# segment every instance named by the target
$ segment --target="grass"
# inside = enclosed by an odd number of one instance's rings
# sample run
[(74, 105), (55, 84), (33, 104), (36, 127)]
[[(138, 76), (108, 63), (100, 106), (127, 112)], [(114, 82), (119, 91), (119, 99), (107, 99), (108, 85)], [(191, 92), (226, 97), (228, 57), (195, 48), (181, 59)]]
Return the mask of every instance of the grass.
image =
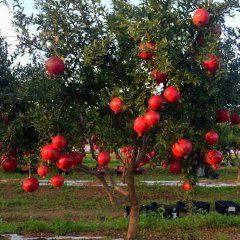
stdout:
[[(121, 232), (121, 237), (125, 234), (128, 223), (128, 218), (124, 218), (125, 206), (111, 207), (104, 190), (102, 187), (76, 187), (64, 186), (58, 189), (48, 186), (40, 187), (35, 193), (25, 193), (21, 186), (21, 182), (27, 175), (4, 173), (0, 169), (0, 179), (15, 179), (15, 181), (0, 182), (0, 234), (7, 233), (16, 233), (27, 234), (44, 232), (47, 233), (61, 235), (82, 232), (100, 233), (104, 231), (107, 235), (112, 233), (112, 231)], [(206, 214), (189, 216), (183, 215), (178, 219), (173, 219), (167, 220), (156, 214), (140, 216), (139, 227), (141, 236), (149, 236), (149, 234), (171, 234), (180, 238), (177, 239), (197, 240), (208, 239), (202, 229), (216, 230), (211, 240), (226, 240), (235, 238), (229, 238), (229, 234), (220, 231), (225, 228), (240, 228), (240, 216), (228, 216), (217, 214), (214, 211)], [(140, 205), (148, 204), (154, 201), (164, 204), (176, 204), (177, 201), (184, 198), (184, 194), (180, 187), (170, 187), (157, 185), (151, 186), (147, 186), (140, 182), (144, 180), (181, 180), (181, 176), (172, 174), (166, 169), (160, 168), (152, 169), (148, 166), (144, 166), (144, 174), (136, 176), (137, 193), (140, 201)], [(194, 196), (194, 200), (210, 202), (212, 211), (214, 208), (214, 204), (216, 200), (231, 200), (240, 203), (240, 187), (234, 187), (208, 188), (198, 187)], [(235, 179), (237, 172), (236, 168), (223, 167), (218, 171), (220, 174), (220, 180)], [(68, 179), (96, 180), (95, 178), (87, 176), (86, 174), (71, 170), (70, 175), (64, 177)], [(114, 178), (120, 181), (121, 177), (115, 175), (113, 167), (109, 170), (114, 174)], [(51, 170), (48, 179), (53, 175), (56, 174), (56, 170)], [(160, 239), (153, 236), (145, 239)], [(90, 163), (95, 167), (95, 163)]]
[[(0, 221), (0, 233), (10, 233), (14, 232), (20, 234), (47, 232), (58, 235), (63, 235), (75, 232), (94, 232), (98, 231), (102, 229), (107, 230), (121, 230), (126, 231), (128, 223), (128, 219), (122, 217), (110, 221), (107, 219), (101, 221), (95, 222), (75, 221), (55, 219), (50, 223), (42, 220), (36, 220), (32, 219), (27, 221), (21, 222), (17, 222), (7, 223), (4, 221)], [(203, 215), (200, 214), (191, 216), (174, 219), (167, 220), (162, 218), (162, 216), (157, 214), (147, 215), (140, 215), (139, 224), (139, 229), (144, 230), (164, 231), (164, 232), (176, 230), (177, 231), (181, 230), (182, 231), (192, 230), (197, 231), (208, 227), (212, 228), (233, 227), (233, 226), (238, 227), (240, 226), (240, 216), (229, 216), (223, 215), (213, 212), (207, 214)]]

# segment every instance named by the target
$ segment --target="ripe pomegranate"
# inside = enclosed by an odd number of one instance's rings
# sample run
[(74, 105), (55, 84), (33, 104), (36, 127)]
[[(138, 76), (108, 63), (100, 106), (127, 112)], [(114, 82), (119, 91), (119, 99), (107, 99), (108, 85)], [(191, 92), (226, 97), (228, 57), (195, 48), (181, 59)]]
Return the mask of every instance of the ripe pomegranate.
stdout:
[(8, 125), (9, 123), (9, 119), (8, 115), (6, 115), (3, 117), (3, 121), (5, 125)]
[(37, 174), (42, 177), (44, 177), (48, 174), (49, 170), (47, 166), (39, 166), (37, 169)]
[(124, 109), (125, 103), (118, 97), (116, 97), (112, 99), (110, 103), (110, 107), (115, 114), (118, 113), (120, 113), (124, 111)]
[(164, 83), (167, 79), (167, 74), (162, 72), (157, 72), (156, 70), (152, 70), (150, 73), (155, 79), (155, 80), (157, 84)]
[(82, 164), (82, 161), (84, 156), (80, 153), (77, 151), (73, 151), (70, 153), (74, 160), (74, 164), (73, 162), (74, 167), (75, 167)]
[(149, 106), (151, 109), (156, 111), (160, 109), (163, 109), (163, 106), (164, 102), (165, 102), (163, 97), (158, 95), (153, 95), (149, 100), (148, 102)]
[(62, 75), (64, 71), (65, 67), (64, 62), (59, 58), (55, 56), (51, 56), (53, 57), (50, 57), (46, 60), (45, 65), (47, 71), (50, 76), (55, 75)]
[(17, 167), (17, 163), (14, 159), (6, 157), (2, 160), (2, 169), (3, 167), (4, 171), (9, 172), (13, 172)]
[(162, 161), (161, 164), (162, 167), (166, 169), (168, 166), (165, 161)]
[(230, 112), (226, 109), (222, 108), (218, 110), (217, 113), (216, 120), (218, 123), (222, 123), (229, 122), (230, 118)]
[(25, 178), (22, 184), (22, 188), (23, 188), (25, 192), (33, 192), (37, 190), (39, 186), (39, 184), (38, 179), (34, 177), (29, 177), (31, 178)]
[(151, 156), (155, 156), (156, 155), (156, 151), (154, 150), (153, 149), (150, 153)]
[(150, 125), (152, 128), (154, 124), (158, 124), (160, 120), (160, 115), (155, 111), (150, 110), (146, 113), (145, 113), (144, 117), (144, 121), (149, 125)]
[(150, 131), (150, 126), (145, 122), (144, 117), (140, 116), (141, 117), (136, 118), (133, 125), (134, 131), (138, 133), (138, 136), (142, 136), (145, 133)]
[(148, 163), (150, 163), (148, 162), (152, 159), (146, 154), (145, 154), (142, 159), (139, 165), (140, 167)]
[(219, 62), (217, 58), (213, 55), (212, 54), (208, 54), (209, 58), (203, 61), (202, 62), (202, 66), (206, 71), (207, 69), (208, 74), (213, 74), (219, 67)]
[(190, 183), (186, 181), (184, 183), (183, 181), (182, 189), (186, 191), (188, 191), (192, 190), (192, 187)]
[(174, 173), (178, 174), (181, 173), (182, 169), (181, 163), (179, 161), (177, 162), (172, 162), (170, 165), (169, 170)]
[(204, 8), (199, 8), (201, 9), (196, 10), (193, 17), (193, 21), (194, 25), (198, 26), (199, 27), (203, 27), (207, 25), (210, 19), (210, 15), (208, 11)]
[(44, 158), (42, 159), (49, 162), (52, 161), (56, 161), (59, 157), (59, 151), (50, 144), (46, 145), (40, 150), (42, 158)]
[(96, 143), (98, 139), (97, 136), (93, 135), (92, 137), (91, 135), (91, 141), (94, 143)]
[(235, 125), (240, 124), (240, 117), (237, 113), (233, 113), (230, 118), (232, 126), (233, 125)]
[(206, 140), (208, 144), (213, 145), (211, 144), (216, 144), (217, 143), (219, 139), (219, 135), (215, 132), (207, 132), (205, 135), (205, 140)]
[(69, 169), (73, 167), (74, 163), (74, 159), (72, 155), (68, 154), (62, 154), (56, 162), (57, 167), (62, 170), (64, 171), (68, 171)]
[(50, 181), (51, 181), (51, 185), (57, 188), (61, 187), (63, 185), (64, 181), (64, 177), (60, 175), (56, 175), (52, 177)]
[(66, 138), (64, 136), (58, 135), (52, 138), (52, 145), (53, 147), (58, 149), (60, 148), (64, 148), (67, 144)]
[(192, 150), (192, 143), (188, 140), (184, 139), (180, 139), (182, 140), (179, 140), (175, 143), (173, 144), (172, 149), (173, 154), (178, 157), (184, 157), (188, 155)]
[(171, 103), (175, 103), (179, 101), (180, 99), (180, 94), (179, 90), (175, 87), (174, 86), (170, 86), (164, 90), (164, 97), (167, 101)]
[(152, 60), (152, 58), (156, 50), (156, 45), (154, 43), (148, 42), (147, 43), (143, 43), (139, 45), (139, 57), (144, 60)]
[(218, 163), (222, 162), (223, 158), (223, 156), (221, 152), (214, 150), (210, 150), (212, 151), (209, 151), (206, 155), (205, 159), (208, 164), (213, 165), (220, 164)]
[(124, 153), (128, 150), (126, 148), (122, 148), (121, 151), (122, 152)]
[(93, 145), (94, 150), (97, 150), (98, 149), (98, 145), (96, 144)]
[(103, 151), (99, 153), (97, 157), (97, 160), (98, 164), (103, 165), (101, 166), (106, 166), (110, 161), (111, 160), (109, 152), (105, 151)]

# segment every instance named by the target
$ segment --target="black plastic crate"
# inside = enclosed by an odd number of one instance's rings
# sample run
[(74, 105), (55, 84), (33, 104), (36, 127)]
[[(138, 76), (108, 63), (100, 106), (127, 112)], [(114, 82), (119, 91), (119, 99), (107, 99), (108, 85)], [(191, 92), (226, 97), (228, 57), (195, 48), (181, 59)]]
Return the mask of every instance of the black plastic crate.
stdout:
[[(170, 206), (172, 205), (163, 205), (157, 203), (157, 202), (153, 202), (150, 204), (144, 205), (139, 208), (139, 213), (141, 214), (146, 213), (144, 214), (153, 213), (163, 213), (163, 217), (168, 219), (172, 218), (176, 218), (179, 217), (179, 213), (178, 209), (176, 205)], [(127, 217), (130, 215), (130, 206), (126, 206), (125, 212), (124, 216)]]
[(216, 201), (215, 204), (215, 211), (221, 214), (240, 214), (240, 205), (232, 201)]
[[(204, 212), (204, 211), (209, 212), (210, 210), (210, 203), (206, 202), (198, 201), (193, 200), (192, 202), (193, 206), (193, 213), (197, 213)], [(177, 204), (178, 211), (186, 212), (189, 211), (188, 207), (186, 202), (182, 201), (178, 201)]]

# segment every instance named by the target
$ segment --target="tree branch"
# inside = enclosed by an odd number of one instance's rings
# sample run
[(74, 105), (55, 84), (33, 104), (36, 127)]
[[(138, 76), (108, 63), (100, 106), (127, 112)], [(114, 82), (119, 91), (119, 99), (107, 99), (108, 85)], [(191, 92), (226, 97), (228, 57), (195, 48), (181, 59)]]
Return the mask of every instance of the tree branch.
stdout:
[(142, 147), (140, 152), (137, 156), (135, 162), (135, 166), (139, 166), (138, 165), (142, 160), (143, 157), (146, 153), (148, 142), (150, 135), (149, 133), (145, 133), (142, 138)]
[(109, 177), (111, 184), (114, 189), (115, 190), (120, 194), (126, 197), (129, 197), (129, 193), (130, 192), (126, 191), (116, 184), (116, 183), (109, 172), (108, 169), (105, 169), (105, 172), (108, 177)]

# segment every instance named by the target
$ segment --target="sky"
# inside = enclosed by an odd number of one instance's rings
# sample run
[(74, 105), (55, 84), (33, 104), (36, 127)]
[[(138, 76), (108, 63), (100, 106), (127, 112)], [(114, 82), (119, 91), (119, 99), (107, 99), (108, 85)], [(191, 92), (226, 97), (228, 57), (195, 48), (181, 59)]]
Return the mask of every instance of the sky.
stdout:
[[(0, 14), (1, 18), (0, 25), (0, 31), (1, 35), (6, 37), (6, 41), (10, 44), (9, 51), (10, 53), (14, 51), (16, 43), (16, 34), (13, 27), (11, 23), (12, 19), (12, 15), (7, 7), (1, 4), (0, 5)], [(238, 12), (235, 17), (236, 18), (227, 18), (226, 21), (226, 25), (229, 26), (236, 27), (240, 27), (239, 23), (240, 21), (240, 13)], [(35, 11), (34, 8), (34, 0), (22, 0), (23, 3), (25, 8), (25, 13), (30, 14)], [(103, 4), (109, 7), (110, 6), (111, 0), (102, 0)], [(140, 0), (132, 0), (130, 1), (134, 4), (138, 4)], [(8, 0), (9, 3), (11, 3), (11, 0)], [(4, 21), (1, 20), (5, 19), (4, 20)]]

